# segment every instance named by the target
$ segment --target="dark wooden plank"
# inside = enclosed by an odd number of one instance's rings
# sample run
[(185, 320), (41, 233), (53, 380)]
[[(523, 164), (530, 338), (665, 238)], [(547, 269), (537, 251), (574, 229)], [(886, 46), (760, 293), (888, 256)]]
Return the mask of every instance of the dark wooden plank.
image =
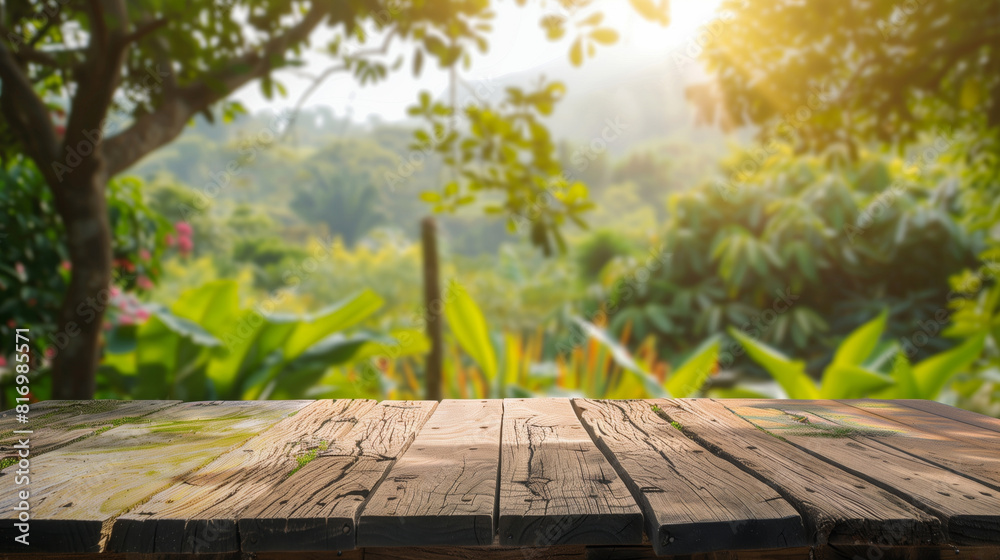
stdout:
[(853, 415), (854, 407), (832, 401), (820, 401), (809, 404), (782, 401), (746, 402), (723, 401), (727, 408), (760, 428), (783, 438), (793, 445), (860, 477), (871, 481), (938, 516), (946, 530), (949, 541), (962, 545), (991, 544), (1000, 543), (1000, 497), (992, 489), (967, 478), (943, 469), (867, 437), (864, 429), (847, 428), (844, 424), (827, 420), (827, 416)]
[(991, 430), (912, 407), (902, 403), (912, 401), (901, 401), (861, 399), (857, 400), (842, 400), (838, 402), (853, 406), (867, 412), (910, 427), (944, 436), (948, 438), (992, 450), (1000, 449), (1000, 432)]
[(585, 546), (570, 546), (538, 547), (418, 547), (364, 548), (364, 560), (531, 560), (587, 560)]
[(398, 457), (402, 455), (433, 411), (437, 403), (432, 401), (384, 401), (360, 418), (358, 422), (346, 435), (331, 442), (329, 448), (269, 492), (257, 498), (242, 514), (239, 523), (242, 550), (249, 552), (267, 551), (350, 550), (355, 548), (359, 512), (371, 493), (383, 479)]
[(236, 519), (258, 497), (269, 495), (274, 488), (298, 468), (299, 462), (342, 437), (354, 427), (358, 418), (376, 406), (375, 400), (317, 400), (233, 450), (220, 456), (185, 479), (184, 483), (170, 487), (115, 521), (107, 549), (120, 552), (169, 553), (219, 553), (241, 550)]
[[(18, 422), (14, 411), (5, 411), (0, 417), (0, 459), (17, 457), (18, 449), (13, 446), (28, 437), (32, 455), (37, 456), (111, 428), (118, 423), (129, 422), (176, 404), (181, 401), (127, 401), (119, 400), (63, 401), (46, 401), (30, 405), (27, 424)], [(15, 434), (14, 431), (30, 430), (32, 434)]]
[(846, 472), (760, 430), (750, 423), (730, 412), (725, 406), (707, 399), (660, 399), (655, 402), (668, 419), (678, 423), (684, 433), (768, 483), (793, 504), (803, 517), (815, 543), (877, 543), (890, 536), (894, 545), (944, 544), (944, 537), (939, 520), (869, 482)]
[(494, 513), (495, 509), (503, 402), (499, 400), (446, 400), (441, 402), (401, 459), (390, 470), (386, 479), (368, 501), (361, 514), (358, 528), (357, 547), (418, 546), (468, 546), (493, 544), (495, 534)]
[(642, 541), (642, 517), (640, 509), (615, 471), (590, 438), (576, 416), (568, 399), (506, 399), (504, 405), (499, 494), (499, 544), (506, 546), (550, 546), (564, 544), (636, 544)]
[[(177, 482), (223, 453), (245, 441), (306, 404), (302, 401), (274, 401), (270, 402), (205, 402), (180, 404), (155, 413), (136, 423), (122, 424), (98, 435), (37, 457), (31, 463), (30, 501), (33, 518), (30, 528), (33, 549), (42, 552), (95, 552), (101, 549), (102, 539), (110, 530), (115, 517)], [(21, 545), (14, 542), (15, 528), (8, 521), (18, 513), (12, 509), (18, 500), (12, 491), (0, 497), (0, 540), (0, 551), (17, 552)], [(0, 483), (13, 489), (13, 466), (0, 473)]]
[(807, 541), (801, 518), (794, 508), (770, 487), (689, 439), (655, 413), (648, 401), (599, 401), (576, 399), (574, 403), (588, 432), (617, 470), (643, 510), (648, 538), (658, 555), (691, 554), (722, 550), (760, 549), (806, 545)]
[(995, 432), (1000, 432), (1000, 419), (995, 418), (979, 414), (933, 401), (925, 400), (897, 399), (897, 400), (886, 401), (916, 409), (988, 430)]

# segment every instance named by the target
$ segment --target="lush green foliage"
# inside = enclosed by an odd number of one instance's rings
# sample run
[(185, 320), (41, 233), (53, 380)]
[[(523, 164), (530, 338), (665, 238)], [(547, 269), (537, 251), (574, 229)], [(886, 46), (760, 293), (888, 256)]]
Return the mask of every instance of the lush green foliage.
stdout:
[[(307, 398), (329, 367), (360, 360), (379, 351), (384, 345), (396, 343), (394, 338), (361, 330), (350, 331), (373, 314), (383, 303), (372, 291), (363, 292), (305, 317), (270, 313), (266, 302), (250, 309), (239, 305), (236, 282), (218, 281), (186, 292), (169, 308), (156, 308), (148, 321), (137, 327), (118, 327), (108, 335), (107, 353), (101, 371), (107, 394), (137, 398), (178, 398), (187, 400), (281, 398)], [(417, 352), (424, 348), (420, 333), (399, 333), (414, 340), (408, 347)]]
[[(966, 370), (977, 359), (983, 348), (984, 336), (974, 336), (952, 349), (939, 353), (912, 365), (905, 350), (894, 342), (880, 343), (886, 324), (888, 313), (884, 312), (851, 333), (840, 345), (821, 376), (821, 382), (817, 385), (807, 373), (805, 363), (788, 357), (776, 350), (734, 329), (729, 332), (743, 347), (749, 356), (764, 367), (782, 389), (784, 398), (801, 399), (845, 399), (867, 397), (901, 399), (937, 399), (944, 388), (957, 374)], [(734, 391), (720, 391), (722, 395), (772, 397), (775, 395), (758, 395), (747, 389), (738, 389)]]
[(734, 126), (747, 123), (766, 124), (765, 136), (796, 137), (812, 148), (841, 143), (856, 148), (875, 138), (888, 145), (915, 140), (929, 129), (952, 130), (966, 123), (979, 123), (991, 128), (1000, 127), (1000, 76), (996, 71), (1000, 56), (997, 26), (982, 22), (993, 22), (1000, 9), (998, 0), (965, 1), (955, 0), (900, 2), (893, 0), (847, 0), (831, 3), (820, 0), (724, 0), (721, 10), (727, 16), (714, 23), (702, 56), (719, 87), (702, 87), (694, 92), (709, 116), (717, 94), (722, 93), (722, 118)]
[[(890, 306), (892, 336), (912, 335), (911, 325), (946, 306), (947, 277), (976, 262), (980, 236), (965, 233), (958, 223), (958, 207), (953, 182), (960, 169), (954, 154), (940, 149), (934, 159), (912, 159), (867, 152), (856, 162), (795, 155), (786, 149), (753, 165), (753, 172), (741, 171), (740, 162), (752, 161), (753, 151), (736, 153), (725, 167), (741, 179), (737, 186), (720, 180), (671, 196), (670, 217), (653, 248), (670, 256), (666, 266), (651, 269), (648, 280), (639, 282), (612, 267), (607, 273), (602, 301), (618, 331), (628, 323), (640, 337), (654, 333), (666, 348), (684, 349), (730, 325), (748, 335), (795, 353), (814, 366), (827, 361), (837, 342), (883, 306)], [(922, 355), (945, 347), (947, 342), (936, 338), (918, 352)], [(733, 356), (723, 349), (722, 365), (733, 366)]]
[[(32, 164), (22, 161), (6, 169), (0, 169), (0, 214), (3, 228), (0, 232), (0, 316), (5, 317), (0, 327), (0, 336), (12, 337), (14, 325), (30, 325), (40, 332), (54, 333), (63, 296), (67, 286), (70, 269), (63, 237), (63, 225), (54, 208), (51, 194), (44, 187), (44, 180)], [(108, 186), (107, 205), (113, 234), (114, 284), (118, 288), (142, 292), (150, 290), (161, 275), (160, 259), (167, 249), (167, 236), (174, 232), (171, 223), (144, 202), (138, 179), (127, 177), (113, 180)], [(52, 340), (43, 339), (38, 342), (47, 348)]]

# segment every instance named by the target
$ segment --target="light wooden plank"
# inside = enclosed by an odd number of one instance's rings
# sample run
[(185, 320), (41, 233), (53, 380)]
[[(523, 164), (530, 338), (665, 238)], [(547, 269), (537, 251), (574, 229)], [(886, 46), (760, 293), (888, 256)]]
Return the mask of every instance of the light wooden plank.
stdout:
[[(867, 412), (916, 429), (929, 432), (966, 443), (993, 450), (1000, 449), (1000, 431), (995, 431), (915, 408), (903, 403), (909, 403), (913, 401), (859, 399), (837, 401), (858, 408)], [(987, 420), (992, 420), (988, 417), (981, 417)]]
[[(275, 401), (271, 402), (208, 402), (188, 403), (170, 407), (134, 423), (122, 424), (103, 433), (34, 458), (30, 467), (31, 541), (33, 550), (39, 552), (98, 552), (115, 517), (184, 478), (219, 455), (240, 444), (307, 403), (300, 401)], [(8, 521), (14, 517), (17, 498), (13, 491), (0, 496), (0, 517), (6, 521), (0, 524), (0, 551), (19, 552), (22, 545), (13, 542), (15, 528)], [(12, 479), (17, 466), (11, 466), (0, 473), (0, 483), (15, 489)]]
[(494, 518), (503, 404), (501, 400), (446, 400), (441, 402), (401, 459), (392, 467), (386, 479), (369, 499), (361, 514), (358, 528), (357, 547), (423, 546), (468, 546), (493, 544), (495, 532)]
[(576, 399), (574, 403), (588, 432), (617, 470), (643, 509), (648, 537), (658, 555), (692, 554), (721, 550), (763, 549), (806, 545), (807, 541), (801, 518), (792, 506), (770, 487), (689, 439), (655, 413), (648, 401), (599, 401)]
[(357, 424), (343, 437), (331, 442), (329, 448), (265, 495), (258, 497), (243, 513), (239, 521), (242, 551), (250, 551), (350, 550), (355, 548), (358, 517), (361, 508), (400, 455), (405, 451), (437, 405), (436, 401), (384, 401), (360, 418)]
[(853, 407), (832, 401), (822, 401), (806, 405), (777, 401), (741, 405), (738, 401), (723, 401), (727, 408), (759, 427), (783, 438), (793, 445), (858, 476), (877, 483), (939, 517), (951, 542), (962, 545), (990, 544), (1000, 542), (1000, 496), (990, 488), (964, 477), (882, 444), (866, 435), (868, 431), (852, 428), (845, 430), (845, 424), (827, 420), (827, 416), (855, 416)]
[(568, 399), (506, 399), (504, 405), (499, 496), (499, 543), (504, 546), (549, 546), (565, 544), (636, 544), (641, 542), (643, 521), (640, 509), (614, 469), (597, 448), (577, 418)]
[[(7, 411), (0, 417), (0, 459), (16, 457), (18, 449), (13, 447), (26, 438), (30, 439), (31, 453), (36, 456), (107, 430), (117, 424), (130, 422), (179, 403), (181, 401), (145, 401), (98, 400), (94, 401), (47, 401), (31, 405), (28, 424), (17, 423), (15, 412)], [(31, 430), (32, 434), (14, 434), (13, 430)]]
[(657, 399), (656, 403), (668, 419), (678, 423), (686, 435), (768, 483), (793, 504), (803, 517), (812, 540), (817, 544), (836, 543), (877, 543), (888, 537), (894, 545), (944, 544), (944, 536), (938, 519), (908, 504), (900, 498), (865, 480), (848, 473), (760, 430), (752, 424), (734, 414), (721, 404), (705, 399)]
[(897, 400), (887, 401), (930, 413), (981, 428), (995, 432), (1000, 432), (1000, 419), (987, 416), (951, 406), (934, 401), (923, 400), (899, 399)]
[(170, 487), (115, 521), (108, 546), (109, 550), (124, 552), (161, 553), (220, 553), (240, 550), (237, 520), (244, 509), (259, 497), (268, 495), (275, 487), (297, 469), (299, 461), (317, 453), (349, 432), (357, 424), (357, 419), (375, 407), (375, 400), (317, 400), (237, 448), (222, 455), (184, 480), (183, 484)]
[[(953, 439), (937, 431), (928, 431), (902, 424), (858, 408), (829, 401), (785, 401), (789, 404), (798, 404), (811, 410), (828, 420), (838, 424), (847, 432), (864, 432), (866, 437), (930, 463), (975, 480), (990, 487), (996, 492), (1000, 492), (1000, 455), (995, 448), (984, 447)], [(748, 399), (747, 403), (756, 402)], [(766, 405), (767, 401), (759, 401)]]

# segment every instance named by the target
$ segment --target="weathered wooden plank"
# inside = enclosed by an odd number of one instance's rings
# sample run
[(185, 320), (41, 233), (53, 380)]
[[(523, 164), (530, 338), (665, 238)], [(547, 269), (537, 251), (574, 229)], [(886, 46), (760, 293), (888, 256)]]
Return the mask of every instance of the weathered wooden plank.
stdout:
[(641, 542), (643, 521), (640, 509), (615, 471), (590, 438), (576, 416), (568, 399), (506, 399), (504, 405), (499, 494), (499, 543), (504, 546), (549, 546), (565, 544), (635, 544)]
[(904, 425), (913, 428), (992, 450), (1000, 449), (1000, 431), (994, 431), (971, 424), (955, 420), (903, 404), (911, 401), (901, 401), (861, 399), (857, 400), (842, 400), (838, 402), (858, 408), (867, 412)]
[(405, 451), (436, 406), (436, 401), (384, 401), (360, 418), (357, 424), (346, 435), (331, 442), (328, 449), (317, 454), (316, 458), (275, 487), (267, 494), (259, 497), (244, 511), (239, 521), (242, 551), (350, 550), (355, 549), (358, 515), (367, 498), (382, 480), (397, 458)]
[[(925, 461), (975, 480), (990, 487), (1000, 493), (1000, 455), (992, 448), (986, 448), (950, 438), (940, 433), (911, 427), (857, 408), (830, 401), (783, 401), (789, 405), (796, 404), (806, 407), (826, 419), (840, 425), (842, 430), (851, 433), (863, 432), (869, 438)], [(748, 400), (747, 403), (759, 402), (766, 406), (769, 401), (758, 401)]]
[(864, 429), (846, 428), (844, 424), (826, 420), (827, 415), (849, 415), (858, 409), (832, 401), (822, 401), (806, 405), (776, 401), (758, 402), (749, 404), (725, 401), (727, 408), (760, 428), (783, 438), (791, 444), (856, 475), (879, 484), (892, 492), (938, 516), (946, 530), (949, 542), (964, 545), (1000, 543), (1000, 498), (992, 489), (967, 478), (943, 469), (867, 437)]
[(991, 431), (1000, 432), (1000, 419), (975, 413), (934, 401), (924, 400), (898, 399), (883, 402), (891, 402), (947, 418)]
[(356, 546), (363, 547), (416, 546), (462, 546), (489, 545), (493, 543), (495, 532), (494, 520), (503, 402), (499, 400), (446, 400), (441, 402), (400, 460), (390, 470), (387, 477), (367, 502), (360, 516)]
[[(47, 401), (31, 405), (27, 423), (18, 423), (14, 411), (7, 411), (0, 415), (0, 459), (16, 457), (18, 450), (14, 446), (21, 440), (29, 437), (32, 455), (37, 456), (111, 428), (117, 424), (130, 422), (176, 404), (181, 401), (126, 401), (120, 400), (64, 401)], [(14, 434), (14, 430), (32, 430), (31, 435)]]
[[(102, 537), (108, 533), (116, 516), (160, 491), (182, 480), (191, 472), (233, 447), (238, 445), (307, 403), (300, 401), (275, 401), (271, 402), (202, 402), (177, 405), (131, 423), (122, 424), (103, 433), (34, 458), (30, 467), (31, 541), (33, 549), (42, 552), (95, 552), (100, 550)], [(17, 552), (20, 545), (14, 542), (15, 528), (6, 521), (0, 524), (0, 551)], [(13, 491), (0, 496), (0, 518), (10, 520), (17, 512), (12, 509), (18, 500)], [(12, 466), (0, 473), (0, 483), (15, 489), (11, 479), (17, 466)]]
[(807, 541), (801, 518), (794, 508), (770, 487), (695, 443), (656, 414), (647, 401), (598, 401), (576, 399), (574, 403), (588, 432), (617, 470), (643, 510), (648, 538), (658, 555), (692, 554), (721, 550), (760, 549), (806, 545)]
[(272, 489), (297, 469), (300, 461), (323, 450), (332, 442), (342, 437), (356, 425), (357, 419), (375, 407), (375, 401), (357, 400), (323, 400), (310, 403), (292, 416), (284, 419), (239, 447), (220, 456), (185, 479), (184, 483), (170, 487), (115, 521), (107, 549), (121, 552), (170, 553), (219, 553), (239, 550), (240, 543), (237, 527), (238, 516), (258, 497), (268, 495)]
[(943, 544), (944, 536), (938, 519), (906, 503), (901, 499), (869, 482), (848, 473), (760, 430), (750, 423), (730, 412), (725, 406), (707, 399), (659, 399), (655, 402), (667, 418), (679, 424), (686, 435), (767, 482), (794, 505), (801, 514), (816, 544), (837, 543), (880, 543), (887, 539), (895, 545)]

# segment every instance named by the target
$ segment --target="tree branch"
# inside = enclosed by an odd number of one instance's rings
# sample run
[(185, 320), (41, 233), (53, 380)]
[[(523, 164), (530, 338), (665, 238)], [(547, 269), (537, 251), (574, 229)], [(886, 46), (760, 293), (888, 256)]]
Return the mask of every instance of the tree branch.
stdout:
[(0, 79), (4, 87), (0, 91), (0, 109), (14, 132), (25, 147), (27, 153), (35, 162), (47, 180), (54, 176), (51, 163), (57, 159), (59, 152), (59, 144), (48, 109), (43, 101), (37, 94), (28, 78), (14, 56), (8, 49), (4, 41), (0, 41)]
[[(329, 13), (329, 5), (318, 4), (313, 6), (300, 22), (281, 35), (271, 39), (258, 48), (250, 48), (246, 54), (233, 60), (212, 76), (176, 90), (172, 96), (163, 100), (162, 105), (153, 112), (141, 117), (127, 129), (105, 141), (102, 147), (109, 177), (126, 169), (150, 152), (171, 141), (179, 135), (188, 121), (195, 115), (228, 96), (231, 92), (252, 81), (266, 75), (271, 69), (271, 57), (285, 53), (290, 46), (304, 41)], [(206, 83), (222, 84), (209, 89)]]
[(125, 36), (123, 40), (125, 44), (130, 44), (139, 41), (144, 37), (164, 26), (170, 21), (164, 17), (141, 26), (131, 33)]
[[(283, 133), (281, 139), (283, 141), (288, 137), (306, 100), (312, 95), (325, 80), (335, 73), (351, 69), (349, 63), (344, 63), (333, 66), (326, 69), (319, 75), (313, 79), (313, 81), (300, 97), (293, 109), (293, 112)], [(395, 31), (390, 31), (384, 39), (382, 45), (378, 48), (373, 49), (361, 50), (354, 54), (345, 57), (345, 59), (379, 55), (387, 52), (392, 40), (395, 35)]]
[[(125, 45), (123, 41), (128, 25), (128, 16), (125, 0), (90, 0), (91, 10), (92, 31), (88, 45), (85, 66), (79, 69), (77, 80), (78, 89), (72, 100), (64, 141), (66, 146), (76, 146), (82, 141), (90, 142), (88, 135), (92, 138), (94, 129), (101, 136), (101, 126), (111, 105), (114, 93), (119, 85), (125, 54)], [(100, 145), (92, 147), (96, 153)]]

